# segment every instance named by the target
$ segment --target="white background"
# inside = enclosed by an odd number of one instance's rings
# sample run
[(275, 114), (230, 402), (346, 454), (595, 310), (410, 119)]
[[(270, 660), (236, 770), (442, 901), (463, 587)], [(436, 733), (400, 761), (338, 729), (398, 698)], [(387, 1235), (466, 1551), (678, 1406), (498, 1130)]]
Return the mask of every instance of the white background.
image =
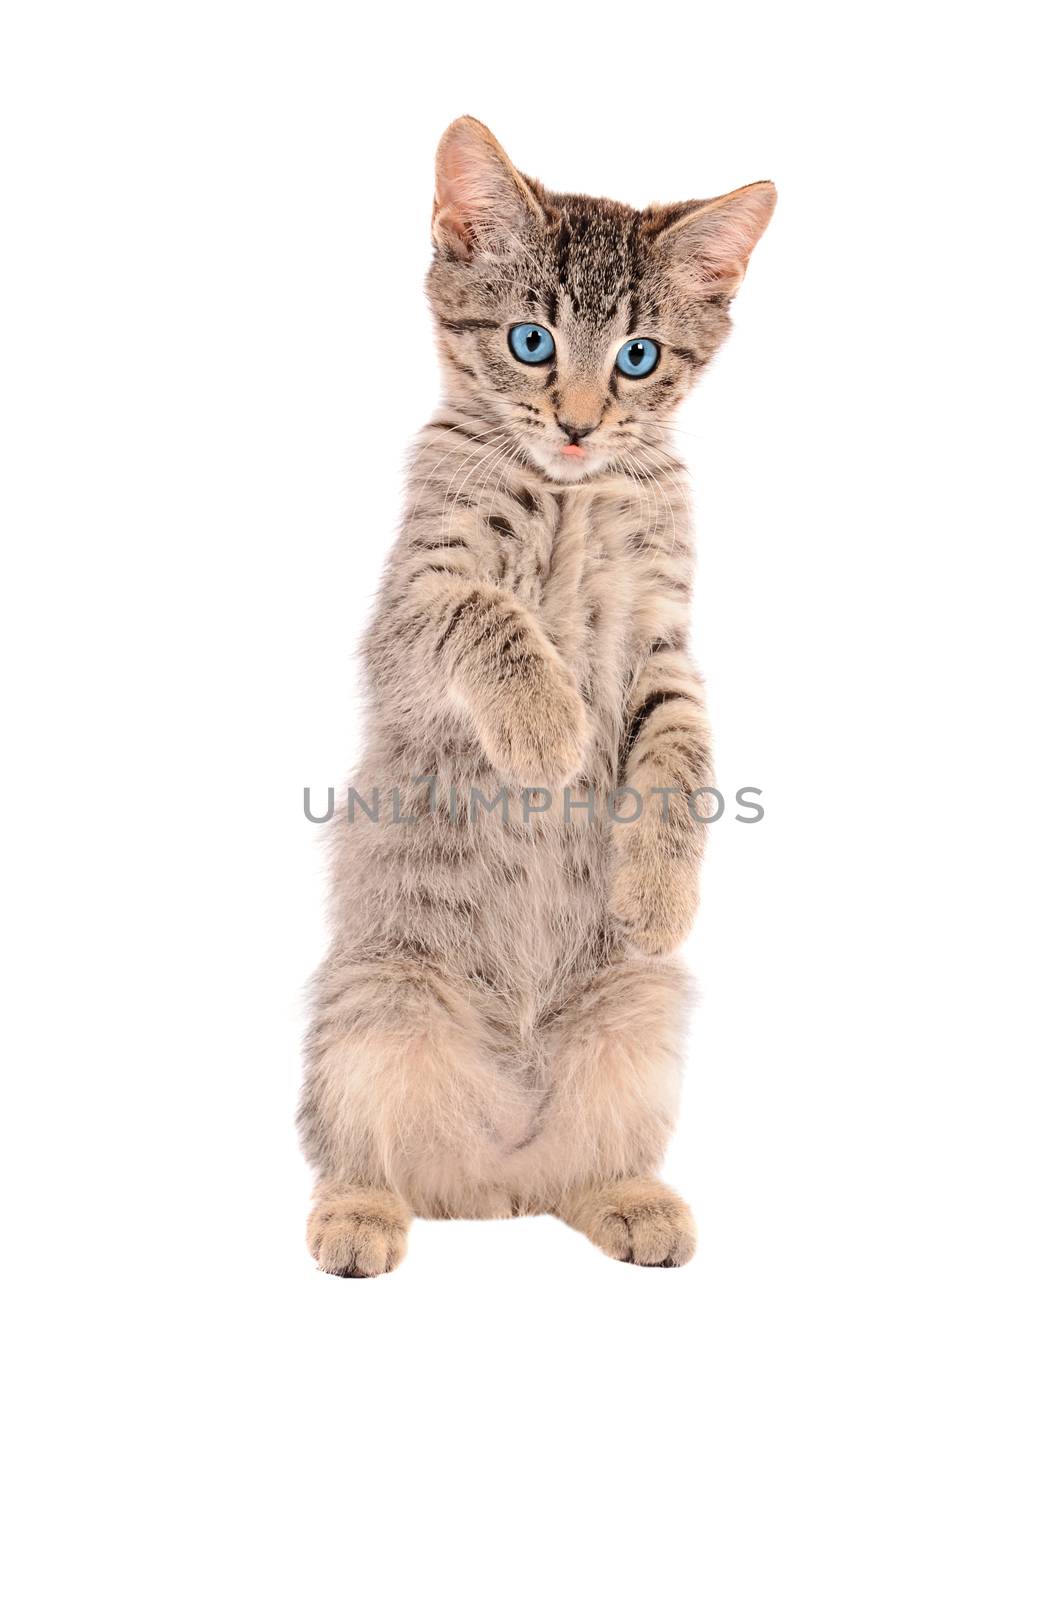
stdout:
[[(1057, 1596), (1057, 1096), (1051, 1050), (1056, 913), (1051, 476), (1056, 365), (1049, 54), (1026, 5), (481, 7), (453, 0), (428, 12), (347, 4), (9, 6), (1, 39), (5, 688), (6, 1152), (9, 1592), (21, 1597), (533, 1596), (748, 1600)], [(683, 416), (702, 546), (695, 633), (716, 727), (722, 789), (760, 785), (768, 812), (761, 825), (716, 824), (691, 956), (703, 989), (669, 1175), (696, 1209), (702, 1244), (687, 1271), (647, 1272), (615, 1265), (555, 1220), (414, 1225), (407, 1262), (387, 1280), (348, 1283), (316, 1274), (302, 1244), (309, 1181), (293, 1139), (303, 984), (323, 948), (322, 857), (301, 789), (342, 782), (356, 746), (352, 653), (398, 513), (402, 454), (437, 393), (424, 294), (434, 143), (463, 111), (490, 123), (516, 162), (554, 186), (643, 202), (693, 198), (771, 176), (781, 200), (736, 306), (734, 335)]]

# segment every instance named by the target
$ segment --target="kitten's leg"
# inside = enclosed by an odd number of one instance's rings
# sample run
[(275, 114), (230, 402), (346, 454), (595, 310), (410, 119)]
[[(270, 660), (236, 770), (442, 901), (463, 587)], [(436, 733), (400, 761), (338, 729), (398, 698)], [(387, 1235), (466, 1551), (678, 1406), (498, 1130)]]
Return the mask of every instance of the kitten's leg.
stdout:
[(389, 626), (401, 630), (401, 653), (380, 656), (378, 671), (392, 677), (396, 658), (404, 692), (421, 694), (424, 702), (415, 709), (434, 718), (445, 705), (462, 710), (493, 767), (518, 787), (537, 784), (560, 787), (580, 770), (586, 750), (587, 716), (574, 676), (536, 617), (510, 593), (490, 583), (438, 575), (430, 561), (411, 572), (394, 604)]
[(535, 1138), (517, 1155), (516, 1181), (527, 1194), (547, 1198), (547, 1207), (587, 1235), (610, 1255), (644, 1265), (685, 1263), (694, 1250), (695, 1231), (687, 1206), (654, 1176), (663, 1156), (677, 1110), (684, 1028), (690, 997), (690, 979), (678, 962), (632, 958), (602, 968), (571, 1000), (545, 1036), (550, 1078), (550, 1094)]
[(497, 1071), (488, 1022), (463, 988), (438, 972), (409, 961), (358, 961), (338, 956), (330, 957), (319, 975), (300, 1118), (304, 1149), (322, 1182), (310, 1224), (310, 1249), (325, 1269), (357, 1276), (387, 1270), (401, 1258), (409, 1215), (481, 1214), (508, 1214), (489, 1201), (500, 1153), (518, 1139), (528, 1123), (525, 1095), (515, 1080)]
[(404, 1257), (411, 1212), (401, 1197), (391, 1190), (338, 1183), (322, 1183), (317, 1189), (307, 1231), (310, 1251), (324, 1272), (344, 1277), (372, 1277), (392, 1270)]
[(661, 1163), (677, 1115), (685, 1029), (691, 984), (687, 971), (677, 961), (631, 958), (606, 965), (571, 998), (544, 1038), (551, 1092), (539, 1139), (525, 1154), (541, 1163), (542, 1179), (561, 1191), (581, 1189), (593, 1180), (608, 1182), (629, 1175), (651, 1175)]
[(653, 652), (642, 665), (630, 689), (624, 738), (625, 758), (623, 782), (643, 798), (643, 814), (614, 827), (612, 839), (612, 873), (609, 898), (610, 911), (634, 948), (659, 956), (678, 948), (690, 931), (698, 902), (699, 868), (712, 807), (704, 801), (711, 778), (710, 740), (697, 673), (684, 651), (670, 646)]
[(692, 1214), (683, 1200), (658, 1179), (646, 1176), (593, 1185), (567, 1193), (556, 1207), (556, 1214), (573, 1227), (584, 1233), (612, 1259), (648, 1266), (684, 1266), (694, 1253), (696, 1237)]

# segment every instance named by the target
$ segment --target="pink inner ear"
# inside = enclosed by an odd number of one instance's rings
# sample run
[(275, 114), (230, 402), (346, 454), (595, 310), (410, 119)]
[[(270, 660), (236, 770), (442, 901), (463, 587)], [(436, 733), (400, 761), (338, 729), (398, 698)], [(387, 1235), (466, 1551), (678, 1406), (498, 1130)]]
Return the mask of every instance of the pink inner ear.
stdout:
[(775, 202), (775, 191), (771, 184), (760, 184), (710, 203), (694, 214), (677, 234), (677, 250), (687, 269), (700, 286), (708, 288), (738, 284), (746, 270), (750, 255), (769, 221)]
[(461, 118), (444, 133), (437, 155), (434, 224), (436, 238), (443, 233), (449, 245), (468, 255), (480, 248), (495, 248), (505, 235), (517, 232), (537, 204), (491, 133), (472, 118)]
[(471, 223), (489, 212), (496, 197), (497, 179), (490, 156), (482, 148), (481, 141), (456, 135), (450, 139), (440, 156), (437, 178), (437, 202), (446, 224), (465, 237)]

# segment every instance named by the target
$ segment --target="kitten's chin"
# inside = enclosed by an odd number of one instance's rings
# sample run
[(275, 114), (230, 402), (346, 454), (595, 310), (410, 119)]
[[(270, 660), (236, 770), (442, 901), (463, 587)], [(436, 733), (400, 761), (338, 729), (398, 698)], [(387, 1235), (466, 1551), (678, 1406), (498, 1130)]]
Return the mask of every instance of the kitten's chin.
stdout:
[(560, 448), (541, 448), (531, 444), (526, 450), (534, 463), (551, 481), (566, 484), (576, 484), (596, 476), (607, 464), (607, 459), (602, 453), (586, 450), (581, 457), (566, 456)]

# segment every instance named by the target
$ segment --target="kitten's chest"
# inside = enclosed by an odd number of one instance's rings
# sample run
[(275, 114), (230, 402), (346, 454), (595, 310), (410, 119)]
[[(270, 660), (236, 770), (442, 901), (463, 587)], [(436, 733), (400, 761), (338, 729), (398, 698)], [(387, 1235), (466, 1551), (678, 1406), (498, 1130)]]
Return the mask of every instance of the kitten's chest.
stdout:
[(536, 577), (533, 602), (550, 637), (577, 674), (581, 668), (619, 672), (656, 635), (684, 624), (690, 596), (690, 564), (683, 530), (663, 512), (659, 499), (584, 490), (554, 496), (554, 517), (547, 529), (541, 530), (532, 563)]
[(592, 704), (614, 679), (619, 678), (632, 647), (631, 611), (636, 597), (637, 572), (630, 558), (629, 529), (617, 506), (588, 495), (569, 493), (555, 496), (555, 516), (539, 568), (541, 576), (537, 610), (546, 631), (578, 679), (587, 702)]
[(651, 544), (654, 534), (653, 505), (611, 493), (594, 494), (583, 490), (555, 496), (550, 526), (542, 529), (532, 562), (532, 594), (526, 594), (554, 645), (573, 671), (603, 749), (617, 748), (625, 701), (636, 664), (662, 626), (683, 617), (687, 604), (687, 585), (683, 594), (674, 590)]

